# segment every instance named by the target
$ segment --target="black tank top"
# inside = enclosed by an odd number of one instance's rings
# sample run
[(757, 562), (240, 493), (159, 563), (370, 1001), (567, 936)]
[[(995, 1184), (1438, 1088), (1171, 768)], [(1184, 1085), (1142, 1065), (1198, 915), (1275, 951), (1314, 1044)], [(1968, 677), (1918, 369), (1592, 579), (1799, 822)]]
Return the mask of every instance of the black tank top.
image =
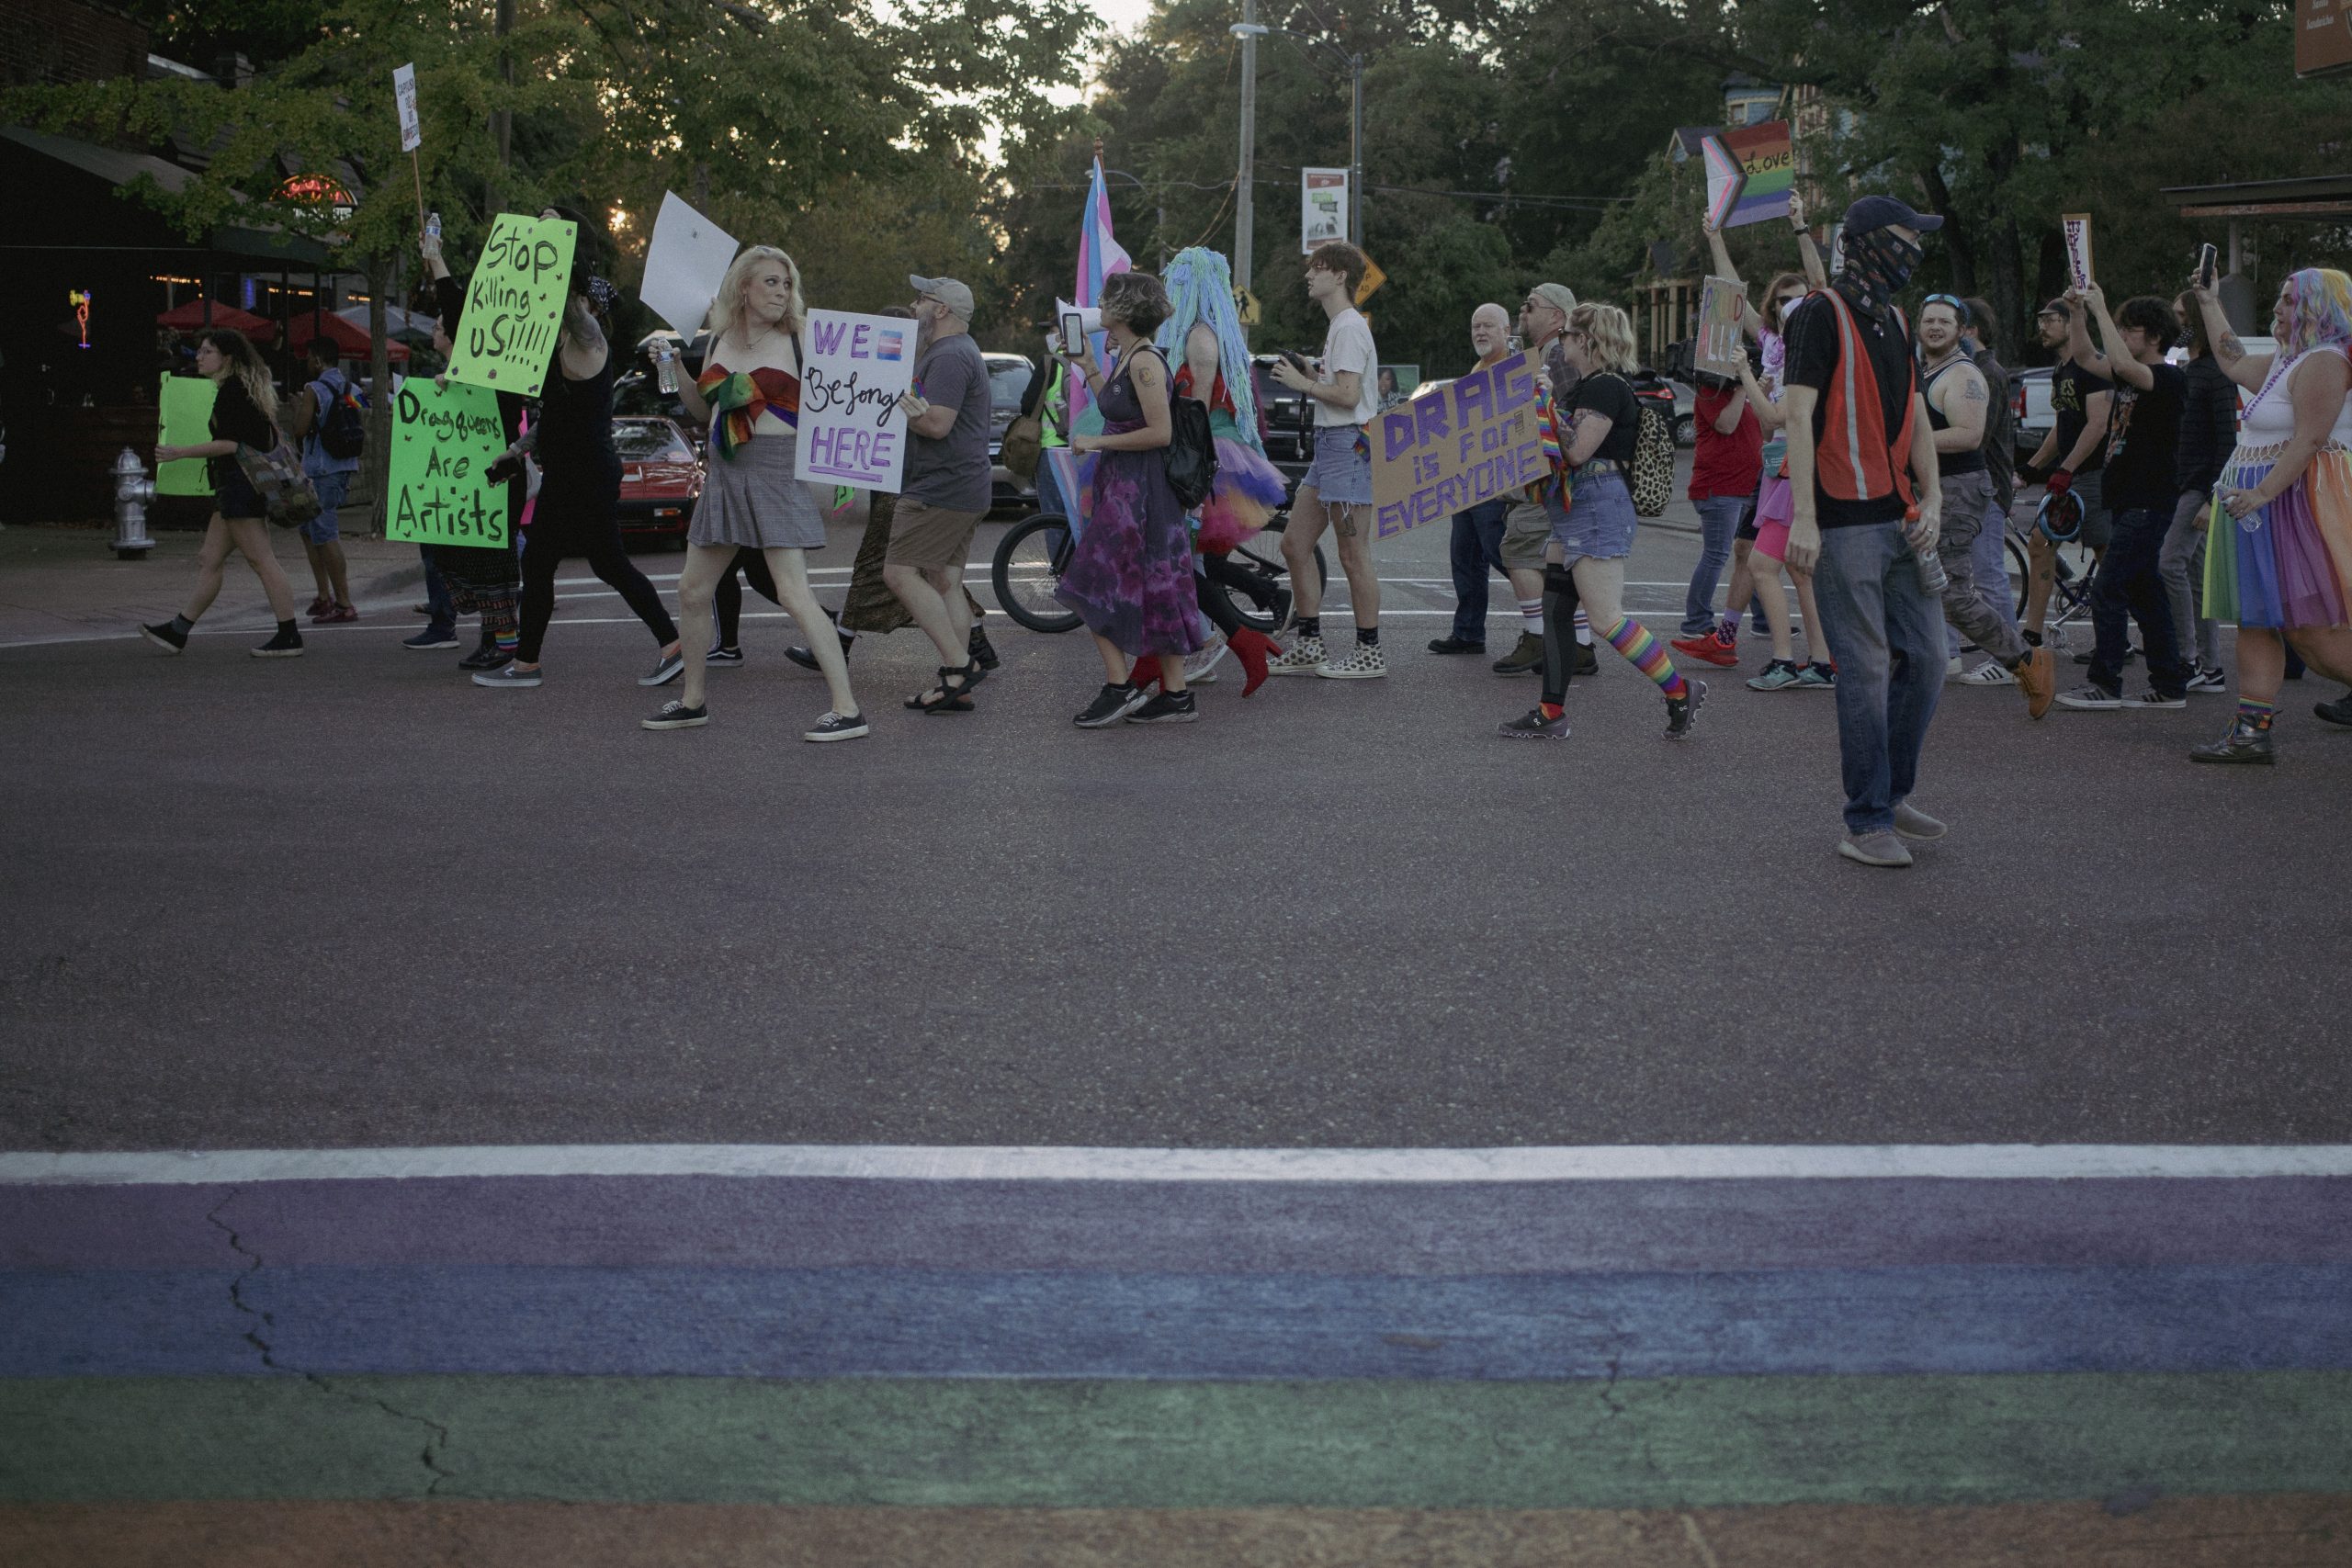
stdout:
[(597, 376), (577, 382), (565, 377), (560, 362), (550, 369), (540, 400), (537, 456), (543, 468), (576, 464), (583, 467), (619, 466), (612, 428), (614, 388), (616, 377), (616, 355), (609, 352)]
[[(1936, 371), (1923, 374), (1920, 389), (1927, 407), (1931, 431), (1939, 432), (1950, 428), (1951, 422), (1939, 411), (1933, 394), (1934, 384), (1953, 367), (1970, 363), (1963, 355), (1957, 355)], [(1959, 453), (1939, 451), (1937, 455), (1939, 475), (1955, 475), (1985, 470), (1986, 461), (1981, 443), (1979, 448)], [(1988, 409), (1987, 438), (1992, 423)]]

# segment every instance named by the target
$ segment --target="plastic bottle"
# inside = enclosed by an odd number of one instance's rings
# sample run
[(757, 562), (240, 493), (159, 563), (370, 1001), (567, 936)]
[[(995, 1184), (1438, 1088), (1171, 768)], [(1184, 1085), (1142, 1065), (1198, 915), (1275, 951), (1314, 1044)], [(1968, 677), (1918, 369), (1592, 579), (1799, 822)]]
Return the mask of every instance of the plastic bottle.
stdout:
[(666, 395), (675, 395), (679, 389), (676, 352), (669, 344), (663, 343), (654, 347), (653, 355), (659, 389)]
[[(1923, 550), (1915, 546), (1913, 550), (1919, 583), (1923, 592), (1939, 599), (1949, 586), (1948, 573), (1941, 565), (1939, 553), (1933, 546)], [(1905, 508), (1905, 518), (1906, 531), (1918, 521), (1919, 513), (1916, 505)]]
[(428, 214), (424, 229), (424, 232), (437, 242), (442, 236), (442, 223), (438, 213), (435, 209)]

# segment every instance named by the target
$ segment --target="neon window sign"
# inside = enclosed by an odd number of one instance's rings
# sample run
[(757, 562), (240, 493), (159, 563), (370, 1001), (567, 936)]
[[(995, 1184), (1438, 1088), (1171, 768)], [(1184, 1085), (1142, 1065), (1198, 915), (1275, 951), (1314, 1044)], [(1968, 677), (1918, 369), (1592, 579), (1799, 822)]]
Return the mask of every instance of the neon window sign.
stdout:
[(74, 289), (68, 292), (69, 305), (73, 308), (80, 334), (78, 347), (85, 350), (92, 347), (89, 338), (89, 325), (92, 294), (89, 290)]

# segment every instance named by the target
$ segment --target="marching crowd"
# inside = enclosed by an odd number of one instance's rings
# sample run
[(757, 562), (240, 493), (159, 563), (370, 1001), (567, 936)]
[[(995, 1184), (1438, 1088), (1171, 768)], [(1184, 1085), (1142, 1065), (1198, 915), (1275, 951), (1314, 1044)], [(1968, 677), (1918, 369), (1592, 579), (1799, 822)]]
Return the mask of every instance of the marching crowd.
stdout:
[[(1793, 209), (1798, 269), (1776, 275), (1741, 321), (1751, 348), (1732, 376), (1701, 376), (1690, 495), (1702, 534), (1678, 637), (1664, 643), (1623, 608), (1641, 428), (1628, 313), (1545, 281), (1517, 310), (1481, 304), (1468, 325), (1481, 368), (1529, 351), (1544, 479), (1453, 517), (1453, 623), (1432, 655), (1484, 652), (1490, 571), (1509, 583), (1521, 630), (1496, 671), (1539, 677), (1535, 706), (1499, 727), (1512, 739), (1566, 740), (1572, 681), (1597, 672), (1602, 642), (1658, 687), (1668, 740), (1690, 736), (1709, 688), (1675, 663), (1734, 668), (1744, 621), (1770, 642), (1753, 690), (1833, 689), (1847, 807), (1839, 852), (1868, 866), (1900, 866), (1947, 829), (1910, 799), (1942, 682), (2016, 686), (2026, 711), (2184, 707), (2190, 692), (2224, 690), (2217, 626), (2233, 624), (2237, 708), (2225, 734), (2189, 753), (2200, 763), (2270, 763), (2272, 722), (2290, 657), (2352, 685), (2352, 279), (2315, 267), (2288, 276), (2274, 305), (2274, 353), (2248, 354), (2202, 276), (2177, 296), (2109, 302), (2095, 285), (2048, 301), (2037, 322), (2061, 361), (2052, 378), (2053, 429), (2028, 464), (2013, 465), (2008, 374), (1992, 354), (1984, 303), (1936, 293), (1910, 313), (1898, 302), (1941, 219), (1871, 196), (1846, 212), (1834, 276)], [(973, 292), (953, 277), (911, 277), (917, 341), (903, 489), (876, 497), (843, 607), (826, 626), (805, 561), (826, 539), (821, 503), (795, 476), (805, 301), (791, 257), (758, 244), (739, 254), (714, 299), (703, 366), (677, 396), (709, 430), (709, 479), (692, 520), (676, 622), (620, 544), (609, 290), (582, 254), (538, 404), (499, 394), (512, 515), (521, 516), (526, 457), (542, 476), (522, 548), (429, 547), (436, 615), (410, 648), (456, 647), (455, 614), (479, 615), (481, 642), (460, 664), (484, 688), (537, 687), (560, 561), (582, 557), (645, 624), (660, 652), (641, 685), (683, 684), (643, 725), (662, 731), (708, 723), (707, 668), (740, 661), (741, 576), (814, 635), (787, 656), (824, 676), (832, 705), (804, 734), (821, 742), (870, 733), (848, 672), (855, 636), (913, 625), (938, 653), (937, 677), (903, 705), (925, 716), (965, 715), (997, 660), (961, 573), (990, 495), (989, 376), (971, 335)], [(1198, 682), (1229, 651), (1247, 671), (1245, 695), (1275, 674), (1368, 680), (1387, 674), (1373, 547), (1371, 425), (1381, 404), (1373, 332), (1354, 303), (1366, 260), (1339, 242), (1306, 257), (1304, 287), (1328, 321), (1320, 360), (1285, 355), (1272, 376), (1312, 405), (1317, 439), (1281, 537), (1291, 586), (1268, 604), (1283, 641), (1241, 625), (1212, 582), (1270, 591), (1225, 561), (1283, 505), (1225, 258), (1195, 247), (1155, 275), (1114, 274), (1098, 300), (1108, 358), (1056, 335), (1025, 412), (1057, 458), (1038, 468), (1041, 506), (1070, 517), (1073, 540), (1057, 594), (1092, 634), (1105, 678), (1078, 726), (1193, 721)], [(345, 389), (326, 360), (285, 412), (251, 344), (225, 330), (203, 334), (197, 367), (219, 385), (209, 441), (156, 454), (209, 459), (217, 502), (187, 609), (141, 634), (173, 653), (216, 596), (232, 547), (258, 573), (279, 626), (256, 656), (301, 652), (292, 592), (270, 550), (262, 501), (237, 452), (299, 439), (322, 508), (305, 534), (319, 621), (353, 618), (333, 511), (352, 464), (320, 439)], [(2098, 554), (2085, 683), (2061, 694), (2045, 624), (2060, 541), (2079, 538)], [(2009, 601), (2004, 549), (2021, 486), (2040, 485), (2023, 618)], [(1315, 549), (1329, 531), (1349, 585), (1349, 626), (1325, 631)], [(426, 236), (443, 339), (455, 335), (466, 297)], [(2319, 707), (2330, 722), (2352, 724), (2352, 699)], [(2148, 688), (2126, 695), (2125, 669), (2138, 657)], [(1710, 232), (1718, 274), (1736, 277), (1720, 236)]]

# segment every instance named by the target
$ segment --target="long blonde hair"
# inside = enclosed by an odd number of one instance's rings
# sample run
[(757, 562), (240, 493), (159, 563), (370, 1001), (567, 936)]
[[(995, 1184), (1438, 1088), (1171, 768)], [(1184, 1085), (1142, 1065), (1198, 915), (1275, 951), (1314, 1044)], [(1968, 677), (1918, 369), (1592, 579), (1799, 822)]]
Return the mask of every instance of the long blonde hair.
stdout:
[(796, 338), (803, 325), (806, 308), (800, 272), (790, 255), (774, 246), (755, 245), (746, 248), (732, 263), (724, 276), (711, 308), (708, 323), (713, 344), (732, 333), (740, 335), (744, 315), (744, 294), (753, 271), (765, 262), (780, 263), (787, 283), (787, 305), (778, 326)]
[(277, 423), (277, 399), (273, 378), (257, 349), (242, 332), (226, 328), (214, 328), (200, 333), (198, 341), (209, 344), (231, 364), (232, 372), (256, 408), (274, 426)]
[(1599, 369), (1624, 374), (1636, 368), (1636, 345), (1630, 321), (1625, 311), (1611, 304), (1581, 303), (1569, 314), (1568, 330), (1583, 335)]

